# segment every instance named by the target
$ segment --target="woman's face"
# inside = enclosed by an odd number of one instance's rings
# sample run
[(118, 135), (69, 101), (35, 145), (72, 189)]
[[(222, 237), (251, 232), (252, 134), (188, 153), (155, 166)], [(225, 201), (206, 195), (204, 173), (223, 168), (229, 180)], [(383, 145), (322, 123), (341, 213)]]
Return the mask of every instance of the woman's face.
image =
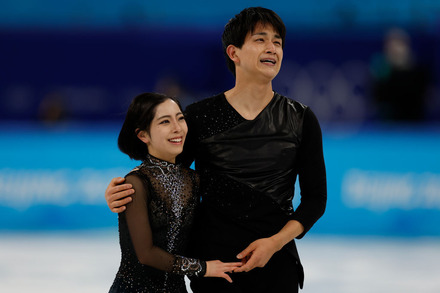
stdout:
[(157, 158), (170, 162), (175, 163), (176, 156), (182, 152), (184, 143), (188, 129), (182, 112), (177, 104), (173, 100), (169, 99), (157, 106), (155, 116), (150, 125), (150, 130), (148, 134), (147, 131), (140, 131), (138, 136), (143, 142), (147, 144), (149, 154)]

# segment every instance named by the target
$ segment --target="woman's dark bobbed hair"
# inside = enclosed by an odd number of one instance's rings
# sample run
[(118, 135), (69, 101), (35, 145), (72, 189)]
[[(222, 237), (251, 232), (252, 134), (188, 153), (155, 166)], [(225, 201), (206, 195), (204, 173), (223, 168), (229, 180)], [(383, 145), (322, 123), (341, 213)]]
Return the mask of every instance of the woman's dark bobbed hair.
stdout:
[(118, 139), (118, 146), (121, 151), (126, 154), (132, 159), (141, 161), (145, 159), (148, 154), (148, 149), (145, 143), (140, 140), (137, 136), (140, 131), (147, 131), (149, 134), (151, 122), (155, 117), (157, 106), (168, 100), (175, 101), (181, 110), (182, 109), (180, 104), (176, 98), (156, 93), (142, 93), (135, 97), (132, 101), (129, 107), (122, 127)]

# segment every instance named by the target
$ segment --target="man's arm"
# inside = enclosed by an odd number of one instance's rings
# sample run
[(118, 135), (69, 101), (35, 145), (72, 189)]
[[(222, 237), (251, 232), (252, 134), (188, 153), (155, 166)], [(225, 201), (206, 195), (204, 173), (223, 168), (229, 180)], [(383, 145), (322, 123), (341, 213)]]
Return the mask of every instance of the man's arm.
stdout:
[(281, 230), (276, 234), (268, 238), (259, 239), (253, 242), (236, 257), (247, 263), (234, 271), (238, 272), (248, 271), (256, 267), (264, 267), (273, 255), (273, 254), (281, 249), (289, 242), (296, 238), (301, 239), (314, 224), (323, 214), (325, 210), (327, 197), (326, 178), (325, 166), (323, 154), (322, 139), (322, 133), (317, 118), (309, 108), (305, 114), (303, 129), (303, 140), (300, 147), (299, 155), (299, 180), (301, 192), (301, 201), (291, 218)]
[(241, 267), (234, 270), (234, 272), (247, 272), (257, 267), (264, 267), (273, 255), (296, 237), (303, 233), (304, 229), (303, 225), (299, 222), (295, 220), (290, 220), (278, 233), (268, 238), (259, 239), (253, 242), (244, 250), (237, 255), (237, 258), (242, 260), (245, 264)]
[(122, 212), (126, 210), (126, 205), (132, 201), (132, 197), (129, 196), (134, 193), (134, 189), (133, 189), (131, 184), (122, 184), (125, 182), (125, 178), (117, 177), (112, 179), (105, 192), (105, 198), (108, 206), (112, 212), (117, 213)]

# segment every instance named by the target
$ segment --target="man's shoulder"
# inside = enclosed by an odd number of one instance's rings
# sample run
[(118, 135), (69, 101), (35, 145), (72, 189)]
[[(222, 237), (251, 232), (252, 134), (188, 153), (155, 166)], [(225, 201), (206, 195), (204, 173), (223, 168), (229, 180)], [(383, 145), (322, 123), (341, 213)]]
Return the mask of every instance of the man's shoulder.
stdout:
[(277, 92), (275, 96), (281, 105), (283, 105), (289, 109), (294, 111), (303, 113), (307, 108), (308, 110), (308, 106), (296, 100), (282, 95), (278, 93)]
[(296, 117), (304, 120), (305, 121), (309, 121), (306, 123), (314, 123), (319, 126), (319, 123), (317, 118), (315, 114), (311, 108), (304, 104), (298, 101), (278, 94), (279, 96), (279, 100), (284, 102), (285, 107), (290, 114), (294, 114), (290, 117)]
[(211, 105), (219, 103), (221, 100), (222, 95), (223, 97), (223, 93), (222, 93), (209, 97), (205, 98), (199, 101), (195, 102), (191, 104), (186, 107), (185, 111), (189, 111), (203, 107), (211, 106)]
[(222, 93), (215, 95), (201, 100), (191, 104), (186, 107), (185, 112), (185, 116), (194, 117), (199, 116), (199, 114), (208, 113), (206, 112), (211, 112), (215, 109), (217, 109), (221, 106), (223, 99), (221, 98), (225, 95)]

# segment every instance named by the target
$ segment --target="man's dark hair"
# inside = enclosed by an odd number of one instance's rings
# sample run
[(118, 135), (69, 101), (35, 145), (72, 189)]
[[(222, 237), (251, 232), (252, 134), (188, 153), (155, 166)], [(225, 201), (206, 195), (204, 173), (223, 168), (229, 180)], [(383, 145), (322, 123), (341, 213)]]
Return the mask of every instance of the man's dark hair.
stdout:
[(274, 30), (279, 34), (282, 40), (282, 47), (284, 47), (284, 43), (286, 32), (286, 28), (280, 17), (272, 10), (260, 7), (251, 7), (243, 10), (228, 22), (225, 27), (222, 37), (223, 52), (226, 58), (228, 68), (233, 74), (235, 77), (235, 63), (228, 57), (226, 50), (229, 45), (233, 45), (238, 48), (241, 48), (244, 43), (246, 37), (249, 32), (252, 33), (258, 23), (265, 25), (269, 24), (273, 26)]
[(129, 107), (122, 127), (118, 139), (118, 146), (121, 151), (126, 154), (132, 159), (139, 160), (145, 160), (148, 153), (148, 149), (145, 143), (140, 140), (137, 136), (139, 132), (143, 130), (150, 134), (150, 127), (156, 113), (157, 106), (170, 99), (177, 103), (177, 104), (182, 111), (181, 106), (177, 99), (172, 97), (156, 93), (142, 93), (133, 99)]

